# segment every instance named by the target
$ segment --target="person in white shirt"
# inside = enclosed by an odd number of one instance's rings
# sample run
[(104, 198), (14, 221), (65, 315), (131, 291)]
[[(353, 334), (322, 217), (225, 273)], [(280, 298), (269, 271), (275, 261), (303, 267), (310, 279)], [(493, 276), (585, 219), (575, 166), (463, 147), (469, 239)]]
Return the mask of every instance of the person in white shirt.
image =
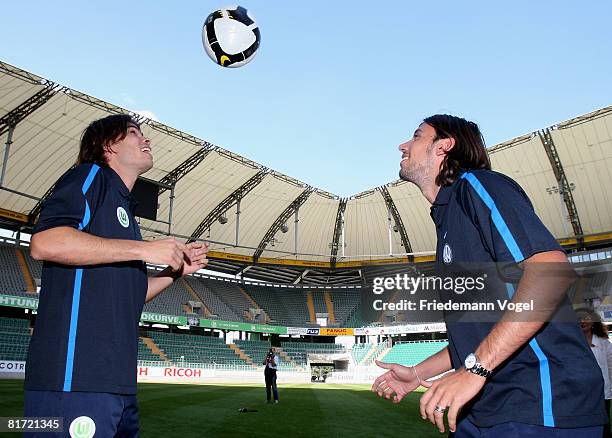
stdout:
[[(612, 397), (612, 389), (611, 385), (612, 379), (612, 344), (609, 340), (607, 327), (603, 324), (599, 315), (591, 309), (585, 308), (577, 309), (577, 314), (580, 320), (580, 326), (593, 353), (602, 372), (604, 380), (604, 394), (606, 407), (608, 414), (610, 411), (610, 404)], [(611, 437), (609, 425), (604, 428), (604, 437)]]

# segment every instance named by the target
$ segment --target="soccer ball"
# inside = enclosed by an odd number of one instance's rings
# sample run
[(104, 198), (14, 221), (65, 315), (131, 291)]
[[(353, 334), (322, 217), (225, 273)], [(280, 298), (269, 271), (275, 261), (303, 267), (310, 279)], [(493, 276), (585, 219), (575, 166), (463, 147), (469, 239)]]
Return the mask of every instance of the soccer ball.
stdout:
[(244, 7), (238, 6), (233, 6), (216, 10), (207, 17), (202, 28), (202, 39), (205, 50), (209, 57), (220, 66), (233, 68), (243, 66), (253, 59), (260, 44), (260, 31), (254, 19)]

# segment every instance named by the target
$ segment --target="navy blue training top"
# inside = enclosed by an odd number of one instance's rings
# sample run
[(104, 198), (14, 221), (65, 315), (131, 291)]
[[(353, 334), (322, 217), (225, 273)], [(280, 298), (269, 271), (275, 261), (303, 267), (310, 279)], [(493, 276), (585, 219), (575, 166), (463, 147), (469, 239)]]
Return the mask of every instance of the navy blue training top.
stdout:
[[(554, 427), (571, 428), (599, 425), (607, 422), (603, 401), (603, 381), (601, 372), (576, 320), (569, 322), (549, 322), (526, 344), (495, 370), (481, 392), (463, 412), (468, 412), (472, 421), (481, 428), (511, 421)], [(561, 250), (559, 245), (537, 216), (526, 194), (516, 182), (504, 175), (492, 171), (476, 170), (463, 173), (452, 185), (441, 188), (431, 208), (431, 215), (436, 225), (437, 237), (436, 263), (441, 271), (454, 265), (475, 263), (516, 264), (539, 252)], [(446, 322), (452, 366), (457, 369), (463, 366), (466, 356), (476, 351), (477, 347), (493, 328), (495, 321), (462, 321), (459, 317)], [(516, 284), (509, 280), (502, 288), (507, 297), (512, 297)]]
[[(42, 283), (36, 324), (29, 349), (24, 387), (28, 390), (77, 391), (135, 394), (138, 341), (138, 325), (147, 292), (147, 274), (144, 262), (136, 261), (99, 265), (70, 266), (44, 261), (43, 266)], [(44, 203), (34, 233), (61, 226), (71, 227), (99, 237), (117, 239), (142, 240), (138, 224), (134, 218), (135, 202), (118, 174), (110, 168), (84, 163), (69, 171), (59, 180), (53, 193)]]

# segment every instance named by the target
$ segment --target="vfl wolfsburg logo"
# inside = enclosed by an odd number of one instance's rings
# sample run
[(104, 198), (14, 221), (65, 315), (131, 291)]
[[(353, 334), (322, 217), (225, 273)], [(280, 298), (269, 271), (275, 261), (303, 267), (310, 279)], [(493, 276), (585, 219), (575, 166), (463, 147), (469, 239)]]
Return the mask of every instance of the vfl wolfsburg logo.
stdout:
[(120, 224), (126, 229), (129, 225), (129, 217), (127, 213), (123, 207), (118, 207), (117, 210), (117, 217)]
[(86, 416), (82, 416), (73, 420), (69, 427), (69, 431), (70, 437), (75, 438), (91, 438), (94, 436), (96, 428), (95, 423), (92, 418)]
[(450, 246), (449, 247), (448, 243), (445, 243), (443, 250), (443, 260), (445, 264), (450, 264), (452, 261), (452, 252)]

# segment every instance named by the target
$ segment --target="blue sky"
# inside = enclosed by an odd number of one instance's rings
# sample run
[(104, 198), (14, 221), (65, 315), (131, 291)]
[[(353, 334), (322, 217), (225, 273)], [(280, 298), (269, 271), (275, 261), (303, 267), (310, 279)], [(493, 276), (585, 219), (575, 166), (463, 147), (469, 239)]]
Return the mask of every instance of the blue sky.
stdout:
[(104, 2), (51, 1), (4, 2), (0, 30), (0, 59), (62, 84), (132, 110), (151, 110), (161, 122), (198, 136), (314, 186), (344, 197), (397, 179), (399, 156), (397, 145), (406, 139), (424, 117), (440, 111), (462, 116), (479, 123), (489, 146), (612, 103), (611, 1), (560, 1), (468, 2), (439, 2), (387, 1), (374, 8), (374, 1), (313, 1), (241, 0), (257, 19), (263, 40), (254, 62), (239, 69), (223, 69), (210, 62), (203, 49), (200, 34), (203, 21), (212, 10), (231, 2), (209, 1), (158, 2), (108, 0)]

